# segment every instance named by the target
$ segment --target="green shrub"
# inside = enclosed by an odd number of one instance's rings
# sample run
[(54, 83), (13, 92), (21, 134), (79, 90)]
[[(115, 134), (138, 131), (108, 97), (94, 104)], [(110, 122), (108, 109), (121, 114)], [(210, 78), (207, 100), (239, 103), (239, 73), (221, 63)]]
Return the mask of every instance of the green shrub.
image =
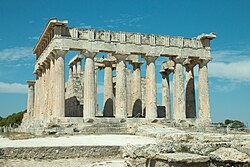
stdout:
[(5, 118), (2, 118), (1, 116), (0, 122), (0, 126), (4, 126), (15, 125), (20, 125), (22, 121), (23, 116), (24, 112), (25, 114), (27, 110), (26, 110), (24, 111), (23, 111), (16, 113), (10, 115)]
[(246, 128), (246, 125), (242, 122), (238, 120), (232, 120), (226, 119), (225, 121), (225, 125), (229, 126), (231, 128), (237, 129), (242, 128)]

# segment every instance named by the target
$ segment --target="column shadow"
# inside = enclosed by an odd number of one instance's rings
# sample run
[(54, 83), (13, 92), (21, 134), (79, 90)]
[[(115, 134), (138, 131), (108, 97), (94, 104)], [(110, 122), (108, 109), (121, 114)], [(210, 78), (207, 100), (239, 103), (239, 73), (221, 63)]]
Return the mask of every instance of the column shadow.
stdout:
[(114, 116), (113, 107), (113, 100), (109, 98), (109, 100), (108, 98), (104, 105), (103, 113), (103, 117), (113, 117)]

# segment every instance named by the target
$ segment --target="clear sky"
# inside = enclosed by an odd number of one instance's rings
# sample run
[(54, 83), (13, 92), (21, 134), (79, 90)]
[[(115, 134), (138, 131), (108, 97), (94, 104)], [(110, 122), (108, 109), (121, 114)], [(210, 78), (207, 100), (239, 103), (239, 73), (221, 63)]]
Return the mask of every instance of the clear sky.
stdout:
[[(35, 57), (32, 53), (32, 49), (49, 18), (54, 17), (60, 19), (69, 21), (69, 27), (90, 28), (118, 31), (123, 31), (169, 35), (190, 37), (194, 37), (203, 33), (215, 32), (217, 37), (211, 44), (213, 61), (209, 63), (209, 77), (210, 95), (212, 119), (216, 122), (221, 121), (227, 118), (234, 119), (238, 119), (250, 124), (250, 18), (249, 10), (250, 6), (250, 0), (235, 1), (231, 0), (194, 0), (190, 1), (180, 0), (125, 0), (121, 1), (115, 0), (78, 0), (66, 1), (44, 0), (40, 1), (26, 0), (21, 1), (17, 0), (1, 0), (0, 9), (0, 116), (4, 117), (11, 113), (20, 111), (26, 108), (27, 89), (26, 80), (35, 78), (32, 73), (34, 68)], [(100, 72), (99, 95), (98, 101), (102, 107), (102, 78), (103, 72)], [(160, 86), (161, 82), (160, 75), (157, 73), (158, 97), (159, 104), (161, 97)], [(67, 62), (73, 56), (69, 53), (66, 58)]]

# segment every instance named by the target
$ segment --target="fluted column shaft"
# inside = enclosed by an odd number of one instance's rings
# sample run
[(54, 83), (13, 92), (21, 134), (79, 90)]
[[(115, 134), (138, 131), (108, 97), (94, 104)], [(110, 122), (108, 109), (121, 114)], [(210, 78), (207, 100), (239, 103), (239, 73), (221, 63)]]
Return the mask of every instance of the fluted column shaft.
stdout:
[(95, 98), (96, 97), (95, 92), (95, 75), (94, 62), (94, 58), (96, 54), (97, 53), (92, 53), (87, 51), (83, 53), (85, 57), (84, 76), (84, 103), (83, 114), (84, 118), (94, 118), (95, 116), (96, 109)]
[(105, 62), (104, 75), (104, 116), (113, 116), (113, 100), (114, 96), (113, 91), (113, 85), (112, 68), (112, 64), (109, 62)]
[(71, 78), (73, 74), (73, 66), (70, 65), (69, 68), (69, 78)]
[(41, 92), (40, 94), (41, 84), (41, 71), (40, 69), (36, 71), (37, 79), (36, 77), (35, 92), (35, 106), (34, 117), (36, 120), (39, 119), (40, 109), (41, 101), (40, 103), (40, 98)]
[(116, 103), (115, 101), (116, 109), (116, 113), (115, 117), (118, 118), (127, 118), (127, 100), (126, 95), (127, 97), (126, 90), (126, 67), (125, 60), (127, 57), (127, 55), (113, 55), (115, 56), (117, 60), (116, 73), (116, 94), (115, 92), (116, 98)]
[(77, 65), (77, 73), (80, 74), (82, 70), (82, 64), (81, 60), (78, 60)]
[(56, 112), (54, 103), (55, 99), (55, 86), (56, 88), (55, 81), (56, 83), (55, 78), (56, 75), (55, 70), (55, 59), (52, 55), (51, 57), (50, 66), (50, 95), (49, 93), (50, 97), (50, 101), (49, 112), (49, 116), (50, 118), (56, 116), (56, 115), (55, 111)]
[(40, 105), (39, 103), (40, 107), (39, 120), (42, 120), (40, 121), (44, 120), (45, 110), (46, 110), (45, 107), (45, 78), (46, 70), (44, 66), (40, 66), (40, 67), (42, 71), (41, 76), (41, 80), (40, 85), (41, 83), (40, 91), (41, 95), (40, 93)]
[(131, 100), (131, 70), (128, 68), (126, 68), (126, 92), (127, 108), (127, 116), (130, 117), (132, 116), (132, 110), (131, 106), (132, 108), (131, 103), (132, 105)]
[(94, 68), (95, 70), (95, 85), (94, 83), (95, 87), (95, 93), (94, 91), (95, 98), (93, 99), (95, 99), (96, 113), (97, 114), (99, 110), (98, 107), (97, 98), (98, 90), (97, 92), (98, 84), (98, 67), (95, 66)]
[(170, 72), (164, 71), (165, 72), (161, 72), (162, 76), (162, 106), (164, 106), (165, 107), (166, 119), (170, 119), (171, 104), (170, 101), (170, 92), (169, 77)]
[(174, 73), (173, 90), (173, 116), (174, 120), (183, 120), (186, 118), (185, 111), (185, 97), (184, 80), (184, 68), (183, 63), (185, 59), (184, 59), (179, 58), (175, 59), (175, 64), (176, 62)]
[(132, 116), (137, 116), (135, 115), (141, 114), (142, 116), (142, 100), (141, 83), (141, 73), (140, 66), (143, 64), (140, 62), (134, 62), (133, 64), (132, 62), (133, 68), (131, 84), (131, 98)]
[(147, 62), (146, 71), (146, 118), (152, 119), (153, 118), (157, 118), (157, 100), (156, 81), (155, 64), (155, 60), (158, 58), (154, 56), (146, 56), (146, 58), (145, 58)]
[(56, 115), (52, 114), (56, 117), (64, 117), (65, 115), (65, 71), (64, 56), (66, 53), (66, 52), (61, 50), (57, 50), (56, 52), (55, 50), (55, 64), (54, 68), (55, 68), (54, 82), (55, 86), (54, 87), (55, 95), (54, 99), (55, 111), (54, 110), (55, 114)]
[(27, 80), (28, 86), (28, 92), (27, 107), (27, 113), (29, 118), (33, 117), (34, 111), (35, 94), (35, 81), (33, 81), (29, 80), (28, 82)]
[(211, 122), (210, 107), (209, 93), (208, 80), (208, 73), (207, 62), (208, 64), (209, 60), (201, 60), (199, 63), (198, 77), (199, 91), (199, 120), (203, 122)]
[(195, 91), (194, 77), (194, 73), (193, 69), (195, 65), (196, 64), (187, 64), (186, 67), (186, 118), (196, 118), (196, 108)]
[(77, 68), (76, 64), (73, 64), (73, 74), (77, 74)]
[(50, 73), (51, 68), (50, 67), (50, 59), (48, 58), (45, 63), (46, 72), (45, 89), (45, 94), (46, 92), (45, 96), (46, 114), (45, 116), (47, 120), (49, 117), (50, 108), (51, 104), (49, 103), (51, 103), (50, 90), (51, 92), (50, 87), (51, 83), (50, 82), (51, 78)]

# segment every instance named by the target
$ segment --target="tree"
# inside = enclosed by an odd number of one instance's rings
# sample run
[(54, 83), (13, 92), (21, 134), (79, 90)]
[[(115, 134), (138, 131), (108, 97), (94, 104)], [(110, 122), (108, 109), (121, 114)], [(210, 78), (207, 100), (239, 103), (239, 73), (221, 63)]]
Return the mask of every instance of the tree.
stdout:
[(10, 115), (5, 118), (1, 118), (0, 121), (0, 126), (4, 126), (15, 125), (20, 125), (22, 121), (23, 115), (27, 110), (23, 111), (16, 113)]
[(246, 128), (246, 125), (242, 122), (238, 120), (232, 120), (226, 119), (224, 122), (226, 126), (231, 127), (229, 128), (237, 129)]

